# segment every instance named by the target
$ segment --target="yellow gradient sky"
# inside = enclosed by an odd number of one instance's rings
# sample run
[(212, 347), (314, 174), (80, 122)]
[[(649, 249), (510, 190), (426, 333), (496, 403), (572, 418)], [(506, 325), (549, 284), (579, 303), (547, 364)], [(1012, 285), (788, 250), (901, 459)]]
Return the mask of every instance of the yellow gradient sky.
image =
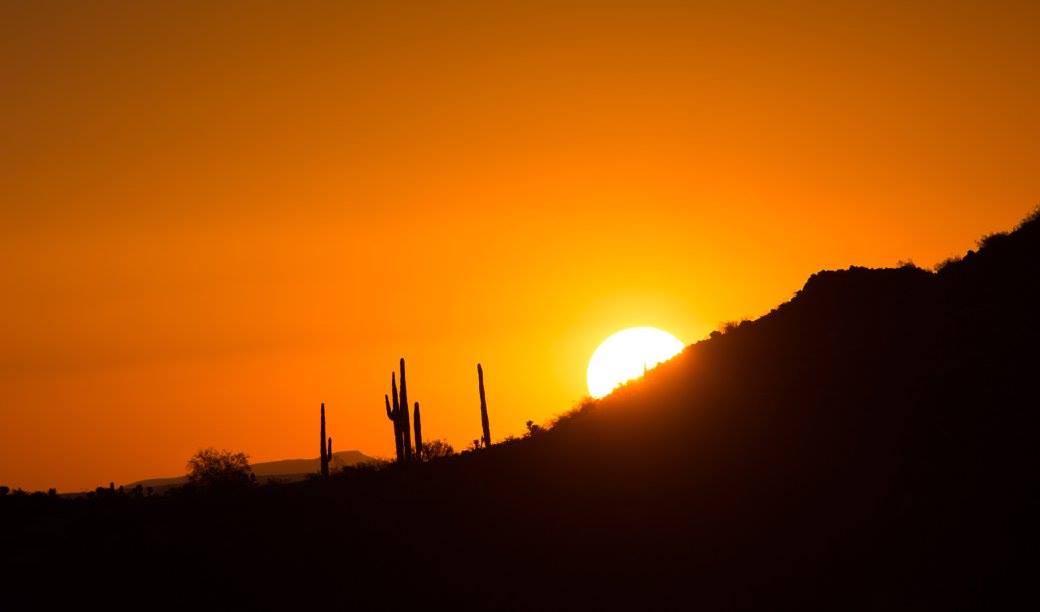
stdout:
[(248, 3), (217, 9), (214, 3), (7, 3), (0, 12), (0, 485), (71, 490), (183, 472), (186, 458), (203, 445), (245, 451), (256, 461), (317, 455), (318, 402), (327, 401), (334, 446), (387, 456), (393, 439), (381, 403), (398, 356), (408, 358), (410, 397), (422, 401), (424, 433), (465, 447), (480, 431), (475, 363), (485, 367), (493, 436), (521, 433), (525, 420), (546, 421), (584, 396), (586, 360), (602, 339), (625, 326), (654, 324), (692, 343), (726, 320), (759, 316), (794, 293), (813, 270), (854, 265), (885, 266), (906, 258), (927, 266), (972, 247), (981, 234), (1010, 227), (1040, 200), (1040, 3), (994, 3), (496, 2)]

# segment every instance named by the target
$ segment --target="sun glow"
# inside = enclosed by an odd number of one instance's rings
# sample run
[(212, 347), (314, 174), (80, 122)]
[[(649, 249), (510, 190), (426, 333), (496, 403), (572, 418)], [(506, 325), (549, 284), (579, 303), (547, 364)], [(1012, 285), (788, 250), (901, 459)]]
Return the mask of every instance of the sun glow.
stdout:
[(645, 371), (681, 352), (684, 347), (683, 342), (665, 331), (652, 327), (633, 327), (615, 333), (602, 342), (590, 358), (587, 371), (587, 384), (590, 395), (596, 398), (605, 396), (618, 386), (623, 383), (643, 375)]

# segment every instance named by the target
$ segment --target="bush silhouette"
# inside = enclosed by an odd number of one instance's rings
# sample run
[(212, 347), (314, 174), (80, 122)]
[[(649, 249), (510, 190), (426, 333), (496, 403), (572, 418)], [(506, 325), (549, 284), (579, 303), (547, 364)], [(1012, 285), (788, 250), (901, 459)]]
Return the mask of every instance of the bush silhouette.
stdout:
[(429, 460), (438, 458), (451, 456), (456, 454), (454, 449), (446, 440), (438, 439), (423, 444), (422, 452), (423, 456), (423, 460)]
[(187, 462), (189, 483), (196, 486), (207, 487), (247, 486), (256, 482), (255, 477), (249, 464), (247, 455), (240, 452), (235, 453), (227, 450), (217, 450), (213, 448), (207, 448), (198, 451)]

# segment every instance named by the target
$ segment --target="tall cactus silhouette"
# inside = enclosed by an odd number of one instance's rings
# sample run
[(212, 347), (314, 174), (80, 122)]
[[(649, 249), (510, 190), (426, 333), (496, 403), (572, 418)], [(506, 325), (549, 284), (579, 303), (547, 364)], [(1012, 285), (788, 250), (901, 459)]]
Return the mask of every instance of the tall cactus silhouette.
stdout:
[(412, 455), (410, 424), (407, 396), (407, 389), (405, 365), (405, 361), (403, 357), (400, 360), (400, 396), (399, 400), (400, 412), (400, 427), (402, 434), (403, 457), (405, 462), (410, 462)]
[(422, 451), (423, 447), (421, 428), (420, 407), (417, 401), (414, 404), (414, 412), (413, 416), (415, 439), (415, 458), (416, 462), (421, 462), (423, 457)]
[(394, 449), (397, 453), (397, 463), (408, 463), (414, 459), (418, 461), (422, 459), (422, 425), (419, 419), (419, 403), (415, 402), (415, 447), (413, 452), (412, 441), (412, 425), (408, 413), (408, 380), (405, 374), (405, 357), (400, 357), (400, 389), (397, 388), (397, 373), (390, 373), (390, 396), (383, 396), (383, 402), (386, 406), (387, 417), (393, 425)]
[[(391, 392), (390, 396), (384, 395), (384, 399), (387, 417), (394, 424), (395, 446), (398, 463), (405, 463), (411, 461), (414, 456), (419, 456), (418, 451), (413, 454), (411, 438), (411, 427), (408, 406), (405, 360), (400, 358), (400, 388), (398, 388), (396, 373), (392, 373), (391, 380)], [(416, 425), (417, 449), (421, 448), (420, 431), (421, 425)]]
[(331, 438), (328, 438), (328, 447), (326, 447), (326, 428), (325, 405), (322, 401), (320, 412), (320, 472), (322, 477), (327, 478), (329, 474), (329, 464), (331, 452)]
[(482, 442), (485, 447), (491, 446), (491, 440), (486, 400), (482, 366), (478, 362), (477, 366), (479, 390), (481, 414), (482, 432)]

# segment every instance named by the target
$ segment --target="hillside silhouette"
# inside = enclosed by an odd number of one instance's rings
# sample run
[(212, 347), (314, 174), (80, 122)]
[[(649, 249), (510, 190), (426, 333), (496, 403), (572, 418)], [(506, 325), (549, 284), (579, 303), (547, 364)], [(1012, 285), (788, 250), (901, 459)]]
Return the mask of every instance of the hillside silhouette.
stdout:
[[(0, 499), (4, 522), (2, 575), (26, 581), (44, 575), (75, 602), (104, 585), (113, 607), (148, 600), (207, 608), (268, 608), (323, 603), (338, 609), (399, 609), (418, 605), (472, 609), (764, 609), (921, 610), (1034, 608), (1032, 519), (1038, 508), (1036, 456), (1040, 219), (1036, 213), (1012, 232), (985, 238), (977, 249), (931, 273), (909, 265), (894, 269), (852, 269), (815, 273), (792, 299), (756, 321), (736, 325), (697, 344), (601, 401), (589, 402), (529, 437), (419, 465), (344, 470), (332, 478), (230, 492), (185, 490), (141, 499), (113, 495), (77, 500), (34, 497)], [(17, 593), (44, 605), (57, 595), (51, 591)]]

